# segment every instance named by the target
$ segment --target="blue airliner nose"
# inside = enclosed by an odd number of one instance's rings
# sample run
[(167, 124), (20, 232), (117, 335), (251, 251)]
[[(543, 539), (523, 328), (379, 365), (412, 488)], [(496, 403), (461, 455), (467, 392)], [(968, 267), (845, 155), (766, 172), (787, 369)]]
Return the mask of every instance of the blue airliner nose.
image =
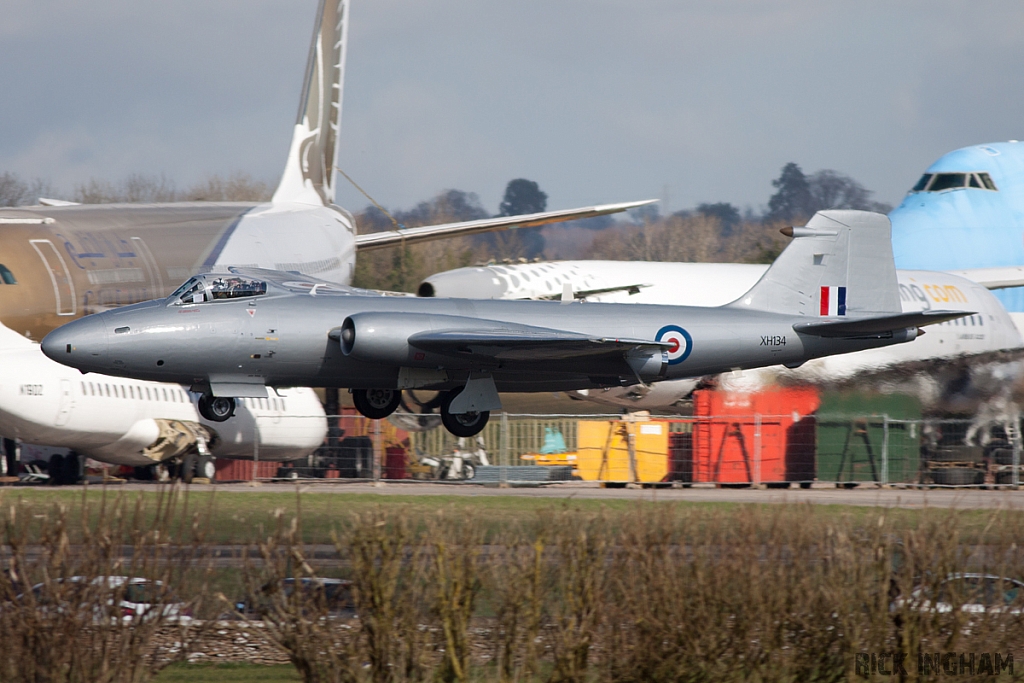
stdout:
[(45, 355), (55, 361), (85, 371), (102, 371), (109, 362), (107, 351), (107, 325), (103, 314), (94, 314), (71, 322), (51, 332), (42, 340), (41, 347)]

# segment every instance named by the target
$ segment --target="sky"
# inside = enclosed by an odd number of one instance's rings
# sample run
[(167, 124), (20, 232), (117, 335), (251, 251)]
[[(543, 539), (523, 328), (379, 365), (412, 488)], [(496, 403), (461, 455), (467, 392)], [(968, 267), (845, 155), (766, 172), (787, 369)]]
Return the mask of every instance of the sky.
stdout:
[[(406, 208), (450, 188), (476, 192), (487, 210), (496, 211), (507, 181), (521, 176), (539, 182), (552, 209), (658, 197), (669, 212), (719, 200), (758, 210), (766, 205), (782, 165), (793, 160), (809, 173), (826, 167), (848, 174), (875, 192), (874, 199), (896, 205), (926, 167), (947, 151), (972, 144), (1024, 138), (1024, 3), (1014, 0), (975, 2), (769, 0), (515, 0), (353, 0), (339, 165), (386, 207)], [(166, 176), (183, 188), (210, 175), (242, 171), (276, 185), (290, 141), (317, 2), (313, 0), (182, 0), (152, 3), (133, 0), (3, 0), (0, 48), (0, 170), (49, 180), (67, 195), (90, 177), (116, 181), (134, 173)], [(341, 178), (337, 203), (360, 210), (367, 201)]]

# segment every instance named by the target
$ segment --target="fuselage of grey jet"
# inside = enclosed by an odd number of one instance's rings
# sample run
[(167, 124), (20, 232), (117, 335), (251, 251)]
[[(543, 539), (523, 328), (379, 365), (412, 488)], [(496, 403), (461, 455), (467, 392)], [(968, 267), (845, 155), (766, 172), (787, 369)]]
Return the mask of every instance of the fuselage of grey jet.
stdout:
[[(864, 338), (832, 338), (799, 333), (793, 325), (822, 319), (730, 307), (711, 308), (641, 305), (388, 297), (352, 289), (285, 282), (272, 284), (262, 296), (186, 303), (180, 291), (168, 298), (99, 313), (65, 325), (47, 336), (42, 347), (51, 358), (85, 371), (156, 381), (179, 382), (220, 395), (247, 395), (247, 387), (308, 386), (397, 389), (419, 387), (447, 390), (464, 385), (470, 375), (489, 374), (500, 392), (559, 391), (652, 382), (781, 364), (795, 366), (813, 358), (912, 341), (919, 333), (915, 326)], [(471, 336), (481, 330), (537, 339), (536, 347), (517, 343), (497, 352), (492, 339), (475, 346)], [(551, 331), (568, 343), (577, 343), (573, 351), (545, 349)], [(457, 347), (444, 347), (444, 334), (464, 339)]]

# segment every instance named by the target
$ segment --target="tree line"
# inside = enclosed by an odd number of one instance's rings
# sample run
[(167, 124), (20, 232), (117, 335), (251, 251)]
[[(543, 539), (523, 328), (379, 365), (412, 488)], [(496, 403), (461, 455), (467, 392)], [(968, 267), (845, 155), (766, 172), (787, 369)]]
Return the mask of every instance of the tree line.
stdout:
[[(366, 288), (413, 292), (424, 278), (436, 272), (478, 264), (564, 258), (584, 259), (770, 263), (786, 244), (777, 229), (804, 222), (820, 209), (857, 209), (887, 213), (892, 207), (872, 200), (872, 192), (851, 177), (827, 168), (808, 174), (791, 161), (771, 183), (775, 190), (763, 211), (744, 210), (728, 202), (703, 202), (694, 208), (662, 215), (657, 206), (642, 207), (616, 219), (608, 216), (536, 228), (514, 230), (443, 240), (364, 253), (357, 260), (354, 284)], [(70, 199), (82, 203), (202, 201), (267, 201), (272, 196), (273, 186), (241, 172), (226, 176), (215, 175), (183, 189), (164, 176), (133, 174), (117, 183), (95, 178), (75, 186)], [(490, 218), (476, 193), (448, 188), (410, 208), (387, 211), (370, 205), (356, 215), (358, 231), (363, 233)], [(535, 181), (517, 177), (507, 184), (497, 216), (512, 216), (546, 211), (548, 198)], [(11, 172), (0, 173), (0, 207), (34, 204), (40, 196), (54, 196), (53, 185), (41, 179), (25, 179)], [(558, 234), (570, 235), (549, 244), (545, 237)]]
[(0, 206), (23, 206), (35, 204), (43, 197), (70, 201), (87, 204), (132, 203), (156, 203), (190, 201), (269, 201), (274, 186), (240, 171), (226, 176), (214, 174), (199, 182), (184, 188), (179, 188), (175, 182), (164, 175), (151, 175), (135, 172), (116, 182), (94, 178), (75, 185), (70, 195), (66, 195), (46, 180), (38, 178), (26, 179), (12, 172), (2, 172), (0, 176)]

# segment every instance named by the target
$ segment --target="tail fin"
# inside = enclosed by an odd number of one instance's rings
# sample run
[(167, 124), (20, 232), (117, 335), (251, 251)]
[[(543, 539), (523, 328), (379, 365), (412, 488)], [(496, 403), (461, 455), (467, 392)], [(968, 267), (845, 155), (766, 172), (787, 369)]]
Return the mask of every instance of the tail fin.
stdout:
[(331, 204), (334, 200), (335, 157), (340, 126), (349, 16), (349, 0), (320, 0), (319, 11), (314, 31), (298, 115), (283, 175), (272, 199), (274, 203), (294, 202), (321, 205)]
[(837, 210), (817, 212), (805, 227), (787, 228), (784, 233), (794, 238), (759, 281), (744, 295), (729, 306), (817, 317), (878, 315), (902, 312), (891, 241), (891, 223), (885, 215), (870, 212)]

